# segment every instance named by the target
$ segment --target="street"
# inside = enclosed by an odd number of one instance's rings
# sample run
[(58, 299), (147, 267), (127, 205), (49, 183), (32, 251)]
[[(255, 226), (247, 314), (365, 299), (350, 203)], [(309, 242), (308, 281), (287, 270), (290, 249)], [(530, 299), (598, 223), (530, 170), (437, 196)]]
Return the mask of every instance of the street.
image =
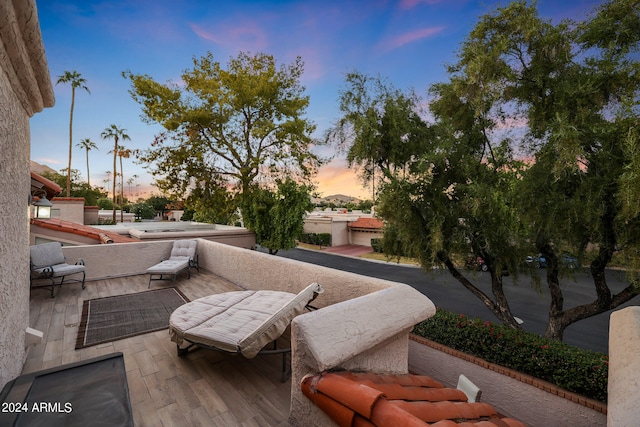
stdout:
[[(497, 322), (496, 317), (486, 308), (482, 302), (468, 291), (445, 270), (434, 270), (426, 272), (420, 268), (389, 263), (374, 262), (352, 257), (348, 257), (301, 249), (278, 251), (277, 256), (285, 257), (341, 270), (403, 283), (410, 285), (431, 299), (437, 307), (485, 320)], [(542, 334), (546, 326), (550, 299), (544, 276), (546, 269), (533, 270), (541, 279), (539, 292), (534, 287), (532, 278), (524, 273), (519, 276), (516, 285), (512, 277), (504, 277), (505, 291), (513, 314), (524, 321), (523, 326), (525, 330)], [(610, 311), (575, 323), (565, 330), (564, 342), (583, 348), (608, 353), (608, 332)], [(565, 309), (595, 300), (595, 293), (590, 275), (585, 269), (580, 269), (571, 277), (561, 278)], [(623, 272), (610, 269), (607, 273), (607, 280), (612, 293), (616, 293), (627, 285)], [(490, 277), (488, 273), (465, 271), (472, 282), (490, 296)], [(637, 305), (640, 300), (636, 297), (622, 307)]]

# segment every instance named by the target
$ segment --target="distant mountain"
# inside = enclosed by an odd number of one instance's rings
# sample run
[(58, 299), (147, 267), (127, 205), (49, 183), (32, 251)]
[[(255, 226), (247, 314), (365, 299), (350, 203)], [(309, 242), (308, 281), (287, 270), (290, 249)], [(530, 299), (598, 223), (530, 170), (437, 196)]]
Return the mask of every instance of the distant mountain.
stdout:
[(32, 160), (30, 162), (30, 170), (38, 174), (42, 174), (43, 172), (56, 173), (58, 172), (48, 166), (44, 165), (42, 165)]
[(363, 201), (358, 198), (341, 194), (334, 194), (336, 195), (325, 196), (327, 197), (316, 198), (312, 201), (316, 204), (325, 204), (332, 203), (337, 206), (341, 206), (345, 205), (349, 203), (357, 204)]

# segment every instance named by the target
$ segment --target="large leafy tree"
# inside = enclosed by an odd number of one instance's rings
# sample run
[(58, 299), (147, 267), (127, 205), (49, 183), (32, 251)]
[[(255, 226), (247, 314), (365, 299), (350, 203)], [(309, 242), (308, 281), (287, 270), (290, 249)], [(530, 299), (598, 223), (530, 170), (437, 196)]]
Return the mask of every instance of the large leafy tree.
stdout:
[[(69, 130), (69, 145), (68, 164), (67, 171), (71, 171), (72, 154), (73, 144), (72, 130), (73, 128), (73, 117), (75, 101), (75, 91), (77, 88), (85, 90), (89, 93), (91, 93), (86, 85), (86, 80), (77, 71), (65, 71), (62, 75), (58, 77), (56, 84), (70, 84), (72, 92), (70, 111)], [(71, 179), (71, 174), (67, 173), (66, 197), (70, 197)]]
[(145, 202), (153, 207), (156, 213), (162, 217), (169, 208), (168, 207), (173, 201), (169, 198), (165, 196), (151, 195)]
[[(389, 223), (387, 236), (404, 243), (404, 249), (419, 257), (424, 267), (440, 262), (504, 323), (517, 328), (501, 283), (506, 271), (516, 278), (525, 253), (540, 252), (548, 259), (546, 282), (551, 298), (546, 337), (562, 339), (565, 328), (576, 321), (613, 309), (640, 293), (635, 275), (638, 265), (640, 211), (637, 193), (640, 78), (637, 50), (640, 37), (640, 14), (637, 0), (615, 0), (602, 4), (586, 22), (553, 24), (540, 18), (534, 5), (518, 1), (481, 18), (464, 43), (455, 64), (449, 67), (450, 81), (431, 86), (433, 124), (420, 123), (415, 116), (395, 114), (404, 99), (411, 99), (391, 90), (367, 91), (369, 98), (344, 96), (359, 89), (352, 81), (342, 96), (345, 122), (339, 124), (354, 131), (353, 148), (366, 139), (376, 147), (371, 158), (358, 153), (360, 159), (372, 159), (385, 172), (378, 211)], [(596, 296), (593, 301), (574, 307), (565, 307), (560, 283), (562, 274), (561, 252), (570, 249), (588, 262)], [(490, 293), (484, 292), (462, 273), (454, 261), (457, 255), (469, 253), (484, 258), (492, 281)], [(629, 262), (629, 286), (614, 295), (607, 284), (606, 270), (616, 252)], [(364, 119), (375, 132), (367, 134), (358, 130), (364, 117), (350, 118), (349, 112), (363, 108), (352, 100), (375, 99), (376, 114)], [(592, 260), (585, 258), (586, 248), (597, 248)], [(409, 108), (417, 113), (420, 103), (416, 102)], [(384, 149), (386, 140), (394, 149)]]
[(275, 191), (257, 186), (252, 189), (252, 197), (246, 198), (243, 210), (243, 218), (245, 226), (255, 231), (257, 243), (268, 249), (270, 254), (276, 254), (279, 249), (289, 249), (296, 246), (296, 240), (303, 231), (305, 214), (314, 208), (310, 197), (310, 187), (298, 184), (289, 177), (282, 181), (278, 180)]
[(277, 66), (273, 56), (261, 53), (254, 55), (241, 53), (235, 58), (231, 58), (225, 68), (210, 53), (200, 58), (193, 58), (193, 69), (184, 71), (182, 75), (183, 85), (157, 83), (152, 77), (127, 72), (123, 75), (131, 81), (131, 96), (142, 105), (143, 120), (162, 125), (166, 131), (157, 136), (151, 148), (141, 155), (141, 160), (149, 165), (159, 188), (164, 191), (182, 197), (197, 183), (206, 183), (211, 176), (223, 179), (238, 195), (247, 194), (254, 183), (268, 184), (286, 176), (296, 176), (302, 179), (308, 178), (319, 166), (319, 159), (311, 150), (315, 125), (303, 116), (310, 101), (299, 81), (303, 72), (303, 64), (300, 58), (288, 65)]
[[(106, 193), (99, 187), (91, 187), (88, 183), (80, 182), (80, 174), (78, 170), (72, 169), (70, 174), (71, 178), (71, 186), (70, 197), (81, 197), (85, 199), (85, 206), (96, 206), (99, 199), (106, 196)], [(58, 184), (61, 188), (65, 189), (68, 173), (65, 168), (61, 173), (43, 171), (42, 176)]]
[[(113, 139), (114, 141), (114, 149), (112, 150), (113, 156), (113, 184), (112, 188), (113, 208), (112, 219), (113, 223), (116, 223), (116, 217), (117, 195), (116, 191), (117, 183), (117, 161), (119, 150), (118, 141), (130, 140), (130, 138), (126, 132), (126, 129), (119, 128), (114, 124), (112, 124), (101, 133), (101, 137), (106, 140)], [(121, 203), (125, 203), (123, 199)], [(124, 210), (122, 206), (120, 210)]]

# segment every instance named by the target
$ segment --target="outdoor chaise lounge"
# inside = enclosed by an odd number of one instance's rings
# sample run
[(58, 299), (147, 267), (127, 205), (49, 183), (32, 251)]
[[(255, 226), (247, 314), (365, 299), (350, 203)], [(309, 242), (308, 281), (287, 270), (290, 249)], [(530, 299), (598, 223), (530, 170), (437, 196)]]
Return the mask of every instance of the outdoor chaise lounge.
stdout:
[[(283, 354), (282, 364), (283, 382), (289, 377), (290, 371), (287, 367), (286, 354), (291, 352), (290, 348), (278, 348), (275, 344), (294, 318), (306, 309), (312, 309), (309, 305), (323, 290), (319, 284), (313, 283), (297, 294), (269, 290), (228, 292), (203, 297), (183, 305), (174, 311), (170, 317), (170, 339), (177, 344), (179, 356), (186, 354), (191, 347), (195, 346), (242, 355), (250, 359), (259, 354)], [(273, 349), (262, 349), (271, 342), (275, 343)]]
[[(54, 290), (56, 283), (56, 279), (60, 278), (59, 287), (64, 283), (82, 283), (82, 288), (85, 289), (85, 265), (82, 259), (76, 260), (74, 264), (69, 264), (62, 251), (62, 246), (60, 242), (52, 242), (44, 244), (36, 245), (30, 247), (30, 285), (33, 286), (35, 281), (42, 279), (50, 281), (50, 285), (43, 286), (51, 286), (51, 297), (54, 298)], [(82, 279), (72, 279), (65, 281), (66, 276), (76, 275), (82, 273)]]
[(152, 281), (163, 280), (173, 280), (174, 286), (178, 274), (187, 269), (188, 278), (190, 278), (190, 272), (191, 268), (196, 268), (199, 272), (198, 259), (196, 251), (197, 247), (197, 240), (175, 240), (169, 258), (159, 263), (148, 268), (145, 272), (150, 275), (148, 288)]

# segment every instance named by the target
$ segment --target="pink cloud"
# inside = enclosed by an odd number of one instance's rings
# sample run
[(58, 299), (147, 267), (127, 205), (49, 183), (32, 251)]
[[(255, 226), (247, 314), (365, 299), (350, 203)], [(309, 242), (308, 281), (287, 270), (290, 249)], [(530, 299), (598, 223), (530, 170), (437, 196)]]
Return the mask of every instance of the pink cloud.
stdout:
[(442, 26), (437, 27), (430, 27), (424, 28), (401, 34), (395, 37), (386, 40), (380, 43), (379, 46), (383, 51), (390, 51), (401, 47), (409, 43), (412, 43), (419, 40), (430, 37), (442, 31), (446, 27)]
[(198, 37), (211, 42), (229, 47), (235, 50), (255, 52), (262, 51), (268, 46), (268, 37), (262, 28), (252, 22), (246, 22), (242, 24), (231, 26), (226, 25), (212, 30), (206, 30), (198, 25), (191, 23), (190, 27)]
[(399, 7), (403, 10), (408, 10), (413, 8), (420, 4), (434, 5), (435, 4), (441, 3), (444, 1), (442, 0), (401, 0)]

